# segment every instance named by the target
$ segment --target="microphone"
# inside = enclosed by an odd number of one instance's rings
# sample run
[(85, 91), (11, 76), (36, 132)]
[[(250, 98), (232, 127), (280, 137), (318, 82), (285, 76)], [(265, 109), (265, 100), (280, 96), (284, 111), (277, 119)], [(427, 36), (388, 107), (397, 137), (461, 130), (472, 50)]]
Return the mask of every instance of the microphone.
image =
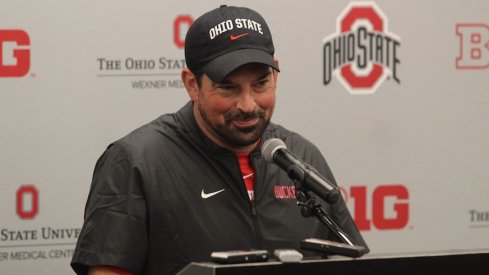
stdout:
[(315, 169), (303, 161), (293, 153), (287, 149), (285, 143), (281, 140), (277, 138), (273, 138), (265, 141), (262, 146), (261, 151), (263, 158), (268, 162), (273, 162), (286, 172), (291, 179), (300, 182), (303, 188), (308, 191), (312, 191), (326, 202), (331, 204), (337, 201), (340, 195), (338, 188), (332, 184)]

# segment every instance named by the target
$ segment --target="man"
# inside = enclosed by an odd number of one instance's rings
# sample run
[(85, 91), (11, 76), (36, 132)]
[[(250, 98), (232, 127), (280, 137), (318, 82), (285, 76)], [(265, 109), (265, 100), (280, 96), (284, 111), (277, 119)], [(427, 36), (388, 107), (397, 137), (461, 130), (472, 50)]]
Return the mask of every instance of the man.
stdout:
[[(109, 146), (96, 165), (85, 213), (85, 220), (71, 264), (78, 274), (174, 274), (193, 261), (209, 261), (212, 251), (255, 249), (299, 248), (300, 240), (311, 237), (334, 239), (334, 235), (314, 218), (302, 218), (294, 196), (294, 184), (278, 166), (264, 162), (260, 153), (261, 143), (270, 138), (281, 138), (288, 148), (334, 183), (331, 172), (317, 148), (299, 135), (270, 122), (274, 107), (279, 66), (274, 57), (274, 47), (269, 29), (262, 17), (251, 9), (223, 6), (203, 15), (194, 22), (186, 35), (185, 54), (187, 66), (180, 75), (191, 100), (176, 113), (164, 115)], [(366, 245), (358, 231), (342, 199), (332, 205), (323, 203), (324, 208), (343, 229), (360, 245)]]

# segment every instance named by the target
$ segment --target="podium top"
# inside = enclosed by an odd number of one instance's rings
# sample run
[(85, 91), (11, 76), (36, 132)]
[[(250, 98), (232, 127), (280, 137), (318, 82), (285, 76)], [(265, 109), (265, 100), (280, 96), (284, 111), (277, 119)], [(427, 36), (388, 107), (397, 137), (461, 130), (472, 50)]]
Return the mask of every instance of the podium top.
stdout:
[(255, 275), (266, 274), (312, 274), (316, 273), (332, 275), (357, 274), (375, 274), (379, 275), (386, 274), (489, 274), (489, 268), (487, 264), (489, 260), (489, 249), (485, 250), (456, 251), (406, 255), (388, 255), (382, 256), (371, 255), (360, 258), (351, 258), (340, 256), (333, 256), (328, 259), (306, 259), (297, 263), (284, 263), (277, 261), (273, 261), (254, 263), (232, 264), (220, 264), (208, 262), (196, 263), (191, 263), (178, 273), (180, 275), (192, 275), (196, 274), (203, 275), (251, 274)]

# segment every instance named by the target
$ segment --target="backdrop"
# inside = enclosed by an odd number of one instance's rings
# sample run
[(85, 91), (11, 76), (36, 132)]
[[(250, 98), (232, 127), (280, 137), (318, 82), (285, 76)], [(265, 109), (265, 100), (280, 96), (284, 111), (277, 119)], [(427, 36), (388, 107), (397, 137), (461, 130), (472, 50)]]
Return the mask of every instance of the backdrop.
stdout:
[[(373, 2), (317, 1), (227, 1), (229, 5), (245, 5), (258, 11), (266, 18), (271, 28), (282, 72), (279, 77), (278, 100), (274, 121), (300, 133), (318, 145), (329, 162), (355, 220), (371, 248), (371, 255), (440, 252), (489, 248), (489, 177), (486, 166), (489, 162), (489, 131), (486, 123), (489, 116), (489, 26), (487, 1), (379, 1)], [(0, 274), (70, 274), (69, 262), (83, 221), (83, 212), (95, 162), (108, 144), (162, 114), (178, 110), (189, 99), (180, 80), (180, 72), (184, 65), (183, 40), (188, 27), (199, 15), (220, 5), (223, 1), (52, 1), (0, 0), (0, 258)]]

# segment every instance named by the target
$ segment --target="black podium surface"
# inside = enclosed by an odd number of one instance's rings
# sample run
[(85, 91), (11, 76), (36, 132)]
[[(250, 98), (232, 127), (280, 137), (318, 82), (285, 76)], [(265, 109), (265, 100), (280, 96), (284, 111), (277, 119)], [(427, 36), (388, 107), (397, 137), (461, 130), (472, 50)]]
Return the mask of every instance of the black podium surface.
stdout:
[(258, 275), (263, 274), (322, 274), (329, 275), (362, 274), (374, 274), (378, 275), (387, 274), (469, 274), (489, 274), (489, 250), (482, 251), (460, 251), (448, 253), (437, 253), (418, 255), (386, 256), (385, 257), (375, 256), (366, 256), (356, 259), (341, 257), (335, 257), (328, 259), (308, 260), (304, 260), (298, 263), (284, 263), (273, 261), (258, 263), (236, 264), (191, 263), (180, 272), (179, 275), (224, 275), (231, 274), (235, 275), (246, 274)]

